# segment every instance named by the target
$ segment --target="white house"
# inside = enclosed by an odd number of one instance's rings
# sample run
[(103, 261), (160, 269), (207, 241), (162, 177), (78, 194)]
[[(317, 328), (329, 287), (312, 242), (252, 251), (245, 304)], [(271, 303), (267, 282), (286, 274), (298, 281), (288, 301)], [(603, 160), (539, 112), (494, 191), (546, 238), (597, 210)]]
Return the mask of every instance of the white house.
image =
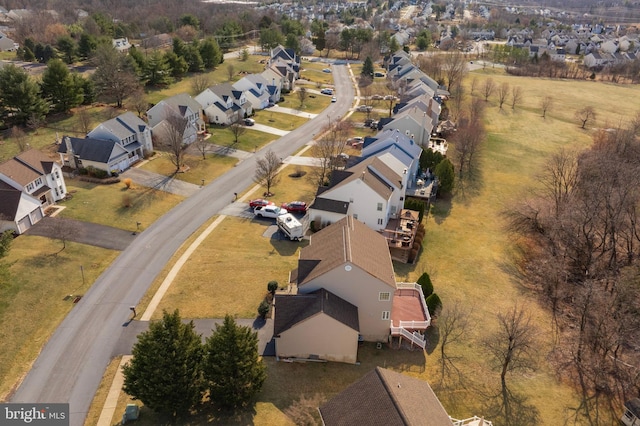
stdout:
[(212, 123), (228, 125), (237, 120), (253, 114), (253, 106), (248, 100), (245, 91), (236, 89), (230, 83), (223, 83), (207, 88), (194, 98), (201, 106), (205, 113), (209, 122)]
[(87, 134), (87, 138), (110, 140), (117, 142), (129, 153), (129, 163), (131, 164), (145, 157), (145, 154), (153, 152), (153, 146), (151, 134), (151, 130), (145, 122), (131, 112), (127, 112), (115, 118), (104, 122)]
[(67, 191), (60, 165), (41, 152), (35, 149), (31, 149), (16, 156), (0, 165), (0, 230), (10, 229), (17, 233), (22, 233), (43, 217), (43, 208), (65, 198)]
[(131, 153), (117, 141), (106, 139), (78, 138), (64, 136), (58, 150), (62, 164), (73, 169), (86, 168), (91, 167), (106, 171), (109, 176), (114, 172), (121, 172), (128, 169), (135, 157), (130, 157)]
[(119, 38), (115, 39), (112, 39), (112, 46), (119, 52), (127, 52), (132, 46), (128, 40), (128, 38)]
[[(402, 177), (402, 187), (406, 189), (414, 186), (420, 169), (419, 160), (423, 150), (413, 139), (404, 135), (398, 131), (392, 130), (386, 130), (379, 133), (374, 137), (370, 138), (366, 138), (363, 145), (361, 157), (366, 158), (377, 157)], [(386, 159), (392, 156), (395, 161)]]
[(183, 140), (185, 144), (190, 144), (196, 140), (198, 132), (204, 132), (206, 127), (202, 117), (202, 108), (199, 103), (192, 98), (188, 94), (184, 93), (164, 99), (147, 111), (147, 116), (153, 136), (160, 138), (165, 134), (166, 130), (170, 125), (167, 119), (172, 114), (187, 119), (187, 127), (183, 135)]
[(270, 102), (276, 103), (279, 98), (279, 93), (277, 99), (273, 100), (270, 99), (270, 94), (268, 88), (269, 84), (266, 79), (259, 74), (249, 74), (233, 84), (233, 87), (244, 92), (247, 99), (252, 105), (254, 109), (260, 110), (268, 107)]

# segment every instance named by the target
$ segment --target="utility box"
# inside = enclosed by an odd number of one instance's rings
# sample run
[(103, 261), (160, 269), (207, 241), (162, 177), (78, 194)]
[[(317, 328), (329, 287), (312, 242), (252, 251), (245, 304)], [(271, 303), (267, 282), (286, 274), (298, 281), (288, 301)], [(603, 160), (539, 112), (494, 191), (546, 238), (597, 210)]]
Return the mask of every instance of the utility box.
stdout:
[(123, 413), (122, 421), (122, 425), (126, 424), (129, 421), (133, 420), (137, 420), (139, 416), (139, 406), (135, 404), (128, 404), (126, 407), (124, 415)]

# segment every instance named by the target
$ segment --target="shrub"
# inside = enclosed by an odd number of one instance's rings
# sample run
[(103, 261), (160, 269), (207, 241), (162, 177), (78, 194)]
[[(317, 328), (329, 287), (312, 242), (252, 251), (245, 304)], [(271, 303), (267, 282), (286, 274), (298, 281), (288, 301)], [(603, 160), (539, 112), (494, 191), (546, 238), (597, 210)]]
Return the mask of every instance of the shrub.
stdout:
[(78, 171), (79, 175), (88, 175), (89, 173), (89, 171), (85, 168), (78, 168)]
[(127, 189), (130, 189), (132, 185), (132, 179), (128, 178), (127, 178), (122, 181)]
[(442, 308), (442, 303), (439, 297), (435, 292), (425, 299), (426, 303), (428, 309), (431, 316), (437, 316), (441, 310)]
[(418, 278), (417, 283), (418, 284), (422, 287), (423, 293), (425, 298), (428, 298), (433, 292), (433, 285), (431, 280), (429, 274), (425, 272)]
[(126, 208), (127, 208), (131, 207), (133, 203), (133, 199), (131, 195), (127, 194), (124, 194), (122, 200), (122, 206)]
[(265, 300), (264, 299), (258, 307), (258, 314), (260, 318), (265, 319), (268, 313), (270, 308), (269, 303)]
[(278, 282), (276, 281), (269, 281), (267, 287), (268, 290), (273, 296), (278, 288)]

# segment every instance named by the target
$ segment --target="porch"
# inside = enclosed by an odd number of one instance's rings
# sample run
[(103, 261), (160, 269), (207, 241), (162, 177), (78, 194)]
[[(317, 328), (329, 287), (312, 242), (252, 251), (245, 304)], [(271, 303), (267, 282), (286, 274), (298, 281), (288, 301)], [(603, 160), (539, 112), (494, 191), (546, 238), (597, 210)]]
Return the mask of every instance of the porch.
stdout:
[(419, 213), (415, 211), (403, 209), (398, 217), (389, 219), (387, 226), (381, 233), (387, 240), (392, 259), (404, 263), (409, 263), (410, 253), (414, 245), (418, 224)]
[(421, 286), (415, 283), (397, 283), (396, 289), (393, 300), (390, 325), (392, 339), (397, 338), (398, 345), (402, 346), (403, 340), (409, 341), (411, 348), (415, 345), (423, 349), (426, 345), (426, 339), (423, 332), (430, 326), (431, 320)]

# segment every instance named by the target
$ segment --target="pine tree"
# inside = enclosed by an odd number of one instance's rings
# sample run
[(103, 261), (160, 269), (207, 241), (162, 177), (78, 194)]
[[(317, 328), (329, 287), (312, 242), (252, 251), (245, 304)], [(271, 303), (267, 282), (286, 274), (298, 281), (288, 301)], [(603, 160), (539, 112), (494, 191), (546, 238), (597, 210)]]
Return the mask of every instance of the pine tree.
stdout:
[(123, 390), (132, 397), (141, 401), (150, 409), (169, 416), (174, 419), (188, 414), (191, 409), (201, 401), (203, 393), (201, 367), (203, 352), (200, 335), (195, 333), (193, 322), (182, 324), (178, 309), (171, 314), (164, 311), (162, 320), (150, 323), (149, 330), (140, 334), (134, 347), (132, 360), (123, 367), (124, 383)]
[(41, 85), (42, 95), (51, 103), (53, 112), (67, 112), (71, 109), (83, 103), (83, 97), (82, 82), (78, 81), (69, 71), (66, 65), (59, 59), (52, 59), (47, 65), (47, 67), (43, 74)]
[(248, 327), (237, 325), (232, 317), (227, 315), (222, 326), (216, 324), (216, 331), (206, 340), (203, 371), (210, 393), (210, 399), (213, 404), (225, 408), (235, 408), (247, 404), (261, 389), (266, 377), (266, 367), (258, 353), (258, 341), (257, 334)]
[(204, 40), (199, 46), (199, 50), (205, 69), (213, 69), (222, 62), (222, 58), (223, 56), (222, 51), (216, 40), (211, 37)]
[(374, 72), (374, 68), (373, 63), (370, 57), (368, 55), (365, 60), (362, 68), (361, 75), (365, 77), (373, 78)]
[(434, 173), (439, 178), (439, 183), (438, 190), (445, 194), (449, 193), (453, 190), (454, 184), (455, 174), (453, 165), (449, 159), (445, 157), (436, 167)]
[(39, 87), (37, 83), (31, 79), (25, 70), (14, 65), (10, 64), (0, 69), (0, 119), (3, 118), (8, 121), (23, 125), (32, 117), (40, 119), (44, 118), (49, 109), (48, 103), (41, 97)]
[(418, 278), (417, 283), (418, 284), (422, 287), (423, 293), (425, 298), (428, 298), (433, 292), (433, 285), (431, 280), (429, 274), (425, 272)]
[(150, 55), (150, 56), (146, 62), (144, 70), (144, 77), (147, 85), (156, 86), (166, 86), (172, 82), (171, 69), (164, 55), (160, 51), (156, 51)]

